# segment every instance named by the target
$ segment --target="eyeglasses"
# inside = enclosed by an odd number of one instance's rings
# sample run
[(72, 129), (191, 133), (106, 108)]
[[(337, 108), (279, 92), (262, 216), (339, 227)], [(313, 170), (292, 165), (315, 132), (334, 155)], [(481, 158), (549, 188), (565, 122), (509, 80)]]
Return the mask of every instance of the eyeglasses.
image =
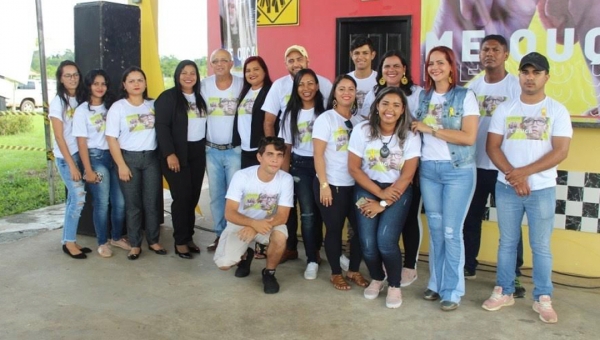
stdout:
[(542, 126), (546, 124), (546, 119), (542, 118), (534, 119), (536, 118), (527, 118), (523, 120), (524, 125), (525, 124), (529, 124), (533, 125)]
[(351, 135), (353, 128), (353, 123), (349, 120), (345, 120), (347, 121), (344, 121), (345, 126), (348, 128), (348, 135)]
[(228, 63), (232, 60), (224, 59), (216, 59), (211, 61), (211, 64), (216, 65), (217, 65), (221, 63)]
[(63, 77), (67, 79), (77, 79), (81, 76), (80, 75), (79, 73), (75, 73), (71, 74), (63, 74)]

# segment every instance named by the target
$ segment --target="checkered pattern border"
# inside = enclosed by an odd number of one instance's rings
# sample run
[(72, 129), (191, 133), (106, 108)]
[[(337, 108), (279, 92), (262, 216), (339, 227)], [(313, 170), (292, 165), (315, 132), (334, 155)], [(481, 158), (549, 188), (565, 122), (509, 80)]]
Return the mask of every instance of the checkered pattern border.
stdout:
[[(556, 194), (555, 223), (555, 228), (596, 233), (600, 233), (600, 173), (593, 173), (559, 170), (557, 179)], [(490, 198), (488, 202), (486, 213), (484, 219), (487, 220), (497, 222), (497, 213), (494, 201)], [(523, 220), (524, 225), (528, 224), (526, 215)]]

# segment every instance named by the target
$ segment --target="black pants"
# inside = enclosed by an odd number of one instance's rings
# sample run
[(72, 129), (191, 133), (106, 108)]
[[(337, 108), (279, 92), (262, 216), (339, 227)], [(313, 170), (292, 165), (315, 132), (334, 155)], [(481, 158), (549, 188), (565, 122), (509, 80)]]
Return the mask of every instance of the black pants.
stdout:
[(188, 155), (187, 166), (180, 166), (180, 171), (176, 173), (170, 170), (167, 163), (166, 158), (161, 160), (162, 171), (168, 183), (173, 201), (171, 205), (171, 214), (173, 225), (173, 237), (176, 245), (185, 245), (192, 241), (192, 236), (194, 235), (195, 219), (195, 209), (199, 201), (201, 189), (206, 167), (205, 146), (205, 139), (197, 142), (188, 142)]
[(242, 150), (241, 155), (241, 169), (244, 169), (250, 167), (250, 166), (259, 165), (259, 162), (257, 158), (257, 150), (255, 151), (248, 151)]
[(347, 218), (354, 232), (350, 239), (350, 258), (349, 271), (358, 271), (362, 255), (356, 219), (355, 203), (353, 199), (354, 186), (335, 186), (330, 184), (333, 202), (328, 208), (320, 203), (320, 186), (318, 178), (314, 177), (313, 188), (315, 199), (326, 227), (326, 233), (324, 243), (326, 255), (333, 275), (341, 274), (340, 259), (342, 252), (342, 229)]
[[(415, 269), (417, 256), (420, 248), (420, 232), (418, 220), (419, 220), (419, 208), (421, 197), (420, 187), (418, 184), (418, 179), (413, 184), (412, 199), (407, 218), (402, 233), (403, 243), (405, 254), (403, 267)], [(415, 175), (416, 178), (419, 175)]]

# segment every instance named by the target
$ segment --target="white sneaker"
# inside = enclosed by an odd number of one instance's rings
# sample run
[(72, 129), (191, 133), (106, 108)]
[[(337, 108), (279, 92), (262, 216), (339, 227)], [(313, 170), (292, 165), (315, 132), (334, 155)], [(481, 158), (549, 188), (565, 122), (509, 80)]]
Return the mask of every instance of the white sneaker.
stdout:
[(417, 273), (416, 269), (413, 269), (404, 267), (403, 269), (402, 267), (401, 278), (401, 287), (406, 287), (413, 283), (417, 278)]
[(340, 265), (342, 270), (344, 271), (348, 271), (349, 269), (349, 258), (342, 254), (340, 257)]
[(304, 278), (308, 280), (313, 280), (317, 278), (317, 276), (319, 265), (315, 262), (310, 262), (309, 264), (308, 262), (306, 269), (304, 273)]
[(368, 287), (364, 289), (364, 297), (371, 300), (376, 299), (381, 291), (383, 290), (384, 286), (384, 281), (382, 281), (372, 280)]
[(401, 289), (398, 287), (388, 287), (388, 291), (386, 299), (386, 307), (388, 308), (392, 308), (392, 309), (400, 307), (402, 304), (402, 296)]

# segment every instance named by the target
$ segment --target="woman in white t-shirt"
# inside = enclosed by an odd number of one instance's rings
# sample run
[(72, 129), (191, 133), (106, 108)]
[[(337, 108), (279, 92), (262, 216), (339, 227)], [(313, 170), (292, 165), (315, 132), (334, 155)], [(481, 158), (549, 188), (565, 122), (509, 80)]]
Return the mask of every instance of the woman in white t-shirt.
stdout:
[(413, 192), (411, 183), (419, 161), (421, 142), (420, 137), (410, 131), (411, 116), (406, 112), (407, 100), (402, 90), (397, 87), (388, 87), (379, 91), (368, 120), (356, 126), (350, 140), (348, 162), (349, 172), (356, 181), (354, 199), (357, 205), (357, 224), (364, 260), (369, 270), (372, 281), (364, 291), (365, 299), (375, 299), (383, 288), (386, 275), (382, 267), (387, 268), (388, 291), (385, 305), (389, 308), (397, 308), (402, 304), (401, 281), (402, 255), (399, 246), (399, 241), (409, 210)]
[(357, 229), (349, 240), (350, 246), (350, 259), (349, 268), (344, 279), (340, 263), (340, 257), (342, 253), (342, 231), (345, 220), (349, 220), (351, 226), (356, 226), (356, 219), (353, 195), (355, 181), (348, 171), (348, 142), (353, 126), (350, 120), (357, 106), (356, 99), (356, 81), (350, 75), (340, 75), (335, 80), (332, 91), (328, 100), (328, 110), (321, 114), (314, 122), (312, 135), (313, 141), (315, 170), (317, 175), (313, 183), (314, 196), (327, 229), (324, 242), (325, 250), (332, 273), (330, 280), (335, 288), (339, 290), (348, 290), (352, 288), (346, 280), (352, 281), (362, 287), (367, 287), (369, 282), (358, 272), (362, 256)]
[(192, 60), (183, 60), (177, 66), (174, 73), (174, 87), (161, 93), (154, 104), (156, 111), (156, 131), (161, 169), (168, 183), (172, 198), (171, 211), (175, 252), (182, 259), (192, 259), (191, 253), (200, 253), (200, 249), (193, 241), (196, 217), (195, 210), (199, 200), (206, 166), (205, 142), (207, 105), (200, 92), (201, 84), (197, 65)]
[(428, 55), (426, 63), (427, 76), (425, 89), (420, 96), (419, 108), (416, 113), (417, 121), (412, 123), (412, 131), (422, 133), (423, 143), (420, 170), (420, 184), (430, 232), (430, 252), (429, 256), (430, 278), (424, 298), (431, 301), (441, 298), (441, 309), (447, 311), (456, 310), (465, 291), (464, 276), (464, 248), (462, 227), (475, 189), (475, 143), (477, 132), (479, 113), (478, 103), (473, 92), (456, 84), (458, 77), (455, 55), (452, 50), (444, 46), (439, 46), (432, 49)]
[[(98, 246), (98, 254), (103, 257), (112, 257), (111, 245), (127, 250), (131, 249), (128, 241), (122, 238), (125, 215), (124, 199), (119, 184), (118, 172), (111, 156), (105, 136), (106, 120), (107, 111), (113, 103), (112, 95), (110, 91), (110, 81), (107, 74), (104, 70), (97, 69), (89, 72), (84, 79), (84, 86), (86, 90), (86, 102), (82, 103), (76, 110), (73, 125), (73, 133), (77, 138), (78, 147), (84, 170), (83, 177), (93, 198), (93, 220)], [(110, 221), (111, 231), (110, 246), (108, 237), (109, 205), (110, 203)]]
[(154, 102), (148, 98), (145, 73), (138, 67), (132, 66), (125, 70), (123, 74), (120, 92), (121, 99), (114, 103), (108, 111), (106, 125), (106, 136), (112, 157), (118, 168), (121, 189), (125, 200), (126, 214), (126, 223), (131, 249), (127, 257), (131, 260), (137, 260), (141, 253), (142, 232), (144, 228), (149, 249), (160, 255), (167, 255), (166, 251), (159, 243), (159, 233), (162, 195), (161, 174), (156, 142)]
[(323, 221), (316, 203), (312, 184), (316, 177), (313, 154), (312, 132), (315, 120), (324, 110), (323, 97), (320, 91), (318, 77), (312, 69), (302, 69), (294, 76), (293, 89), (285, 111), (282, 116), (282, 125), (278, 135), (284, 139), (287, 146), (286, 159), (282, 167), (294, 177), (294, 187), (295, 197), (299, 203), (301, 216), (301, 229), (307, 260), (307, 265), (304, 275), (305, 279), (316, 279), (320, 260), (320, 250), (323, 239), (322, 230)]
[(56, 72), (57, 84), (57, 94), (50, 104), (49, 109), (49, 115), (55, 139), (53, 151), (58, 171), (68, 191), (67, 195), (63, 227), (62, 248), (65, 253), (73, 258), (82, 259), (88, 257), (84, 254), (92, 251), (88, 248), (82, 247), (76, 244), (77, 229), (81, 212), (85, 203), (85, 186), (82, 180), (81, 169), (81, 162), (78, 151), (76, 139), (72, 132), (73, 119), (75, 108), (84, 101), (85, 91), (80, 79), (81, 73), (77, 65), (69, 59), (61, 62)]

